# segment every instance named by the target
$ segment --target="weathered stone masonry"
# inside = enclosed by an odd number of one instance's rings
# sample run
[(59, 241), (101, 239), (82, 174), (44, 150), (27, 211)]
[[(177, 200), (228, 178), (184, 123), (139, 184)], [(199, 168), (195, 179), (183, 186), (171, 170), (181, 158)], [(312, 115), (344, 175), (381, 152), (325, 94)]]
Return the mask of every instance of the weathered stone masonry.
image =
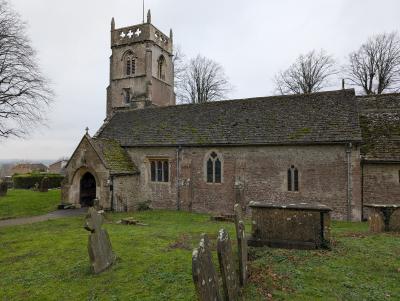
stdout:
[[(287, 202), (319, 202), (332, 208), (332, 218), (361, 220), (363, 203), (400, 203), (400, 94), (362, 97), (357, 97), (353, 89), (306, 94), (251, 98), (192, 105), (175, 105), (174, 84), (174, 71), (172, 61), (172, 30), (168, 37), (152, 25), (150, 13), (147, 22), (132, 26), (117, 28), (113, 19), (111, 26), (110, 84), (107, 90), (107, 118), (94, 137), (84, 136), (66, 166), (66, 177), (62, 189), (62, 202), (85, 206), (89, 197), (98, 197), (101, 207), (118, 211), (135, 210), (139, 203), (149, 201), (154, 208), (215, 213), (232, 213), (234, 204), (238, 203), (245, 209), (250, 201)], [(167, 180), (152, 180), (151, 163), (156, 161), (163, 163), (153, 170), (153, 175), (167, 175)]]

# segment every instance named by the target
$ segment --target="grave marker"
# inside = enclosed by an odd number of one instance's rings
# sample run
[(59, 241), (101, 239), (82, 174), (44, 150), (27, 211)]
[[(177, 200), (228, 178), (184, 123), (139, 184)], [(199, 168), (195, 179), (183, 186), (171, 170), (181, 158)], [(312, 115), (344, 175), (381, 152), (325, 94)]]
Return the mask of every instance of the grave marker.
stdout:
[(247, 278), (247, 264), (248, 258), (247, 243), (247, 239), (245, 233), (245, 226), (243, 221), (242, 210), (240, 204), (236, 204), (234, 207), (235, 217), (235, 223), (237, 242), (238, 247), (239, 267), (239, 277), (240, 283), (242, 287), (246, 284)]
[(100, 273), (106, 269), (114, 263), (116, 258), (115, 254), (112, 252), (112, 248), (110, 240), (107, 231), (101, 228), (104, 219), (102, 215), (98, 213), (94, 207), (90, 207), (87, 214), (84, 228), (90, 232), (88, 239), (88, 250), (91, 267), (92, 271), (96, 274)]
[(225, 296), (225, 300), (230, 301), (234, 301), (238, 300), (239, 292), (239, 285), (238, 276), (236, 270), (232, 253), (231, 240), (230, 242), (229, 234), (224, 229), (220, 229), (217, 241), (217, 250), (219, 262), (223, 283), (224, 292)]
[(217, 275), (213, 264), (212, 259), (209, 240), (207, 234), (203, 234), (198, 248), (194, 249), (192, 256), (192, 274), (195, 287), (198, 298), (201, 301), (222, 301), (221, 296), (219, 291)]

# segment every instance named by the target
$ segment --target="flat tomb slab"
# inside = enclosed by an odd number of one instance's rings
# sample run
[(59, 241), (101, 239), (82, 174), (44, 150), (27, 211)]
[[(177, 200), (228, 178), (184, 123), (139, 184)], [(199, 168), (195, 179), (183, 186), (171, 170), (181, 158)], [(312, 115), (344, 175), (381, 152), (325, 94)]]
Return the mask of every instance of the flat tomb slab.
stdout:
[(256, 202), (250, 202), (249, 207), (251, 208), (252, 220), (252, 233), (247, 243), (251, 246), (265, 246), (281, 248), (308, 249), (328, 248), (330, 241), (330, 208), (322, 204), (305, 202), (296, 204), (290, 203)]

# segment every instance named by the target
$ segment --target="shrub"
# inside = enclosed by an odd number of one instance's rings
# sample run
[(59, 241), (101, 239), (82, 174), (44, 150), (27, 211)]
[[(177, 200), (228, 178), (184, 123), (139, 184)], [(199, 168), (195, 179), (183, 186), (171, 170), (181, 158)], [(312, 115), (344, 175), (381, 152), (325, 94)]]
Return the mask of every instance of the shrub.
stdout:
[(0, 196), (6, 196), (7, 194), (8, 186), (7, 182), (3, 181), (1, 181), (0, 184)]
[(151, 207), (151, 200), (146, 200), (148, 201), (139, 202), (137, 206), (137, 210), (140, 211), (145, 211), (153, 209)]
[(19, 189), (30, 189), (34, 188), (36, 183), (42, 183), (42, 179), (45, 177), (49, 178), (48, 179), (48, 188), (56, 188), (61, 187), (61, 183), (64, 177), (64, 176), (58, 174), (44, 173), (33, 173), (29, 174), (23, 174), (15, 175), (13, 176), (14, 188)]

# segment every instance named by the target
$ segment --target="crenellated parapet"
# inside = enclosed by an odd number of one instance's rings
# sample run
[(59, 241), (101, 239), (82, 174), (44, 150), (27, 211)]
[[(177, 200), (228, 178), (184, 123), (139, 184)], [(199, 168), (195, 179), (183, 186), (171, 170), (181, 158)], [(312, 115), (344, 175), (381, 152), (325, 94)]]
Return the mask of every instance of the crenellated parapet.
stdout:
[(168, 36), (164, 34), (153, 25), (148, 23), (143, 23), (145, 24), (140, 24), (111, 30), (111, 47), (116, 47), (128, 45), (133, 43), (142, 42), (152, 42), (156, 44), (161, 48), (166, 51), (170, 54), (172, 54), (173, 45), (172, 40)]

